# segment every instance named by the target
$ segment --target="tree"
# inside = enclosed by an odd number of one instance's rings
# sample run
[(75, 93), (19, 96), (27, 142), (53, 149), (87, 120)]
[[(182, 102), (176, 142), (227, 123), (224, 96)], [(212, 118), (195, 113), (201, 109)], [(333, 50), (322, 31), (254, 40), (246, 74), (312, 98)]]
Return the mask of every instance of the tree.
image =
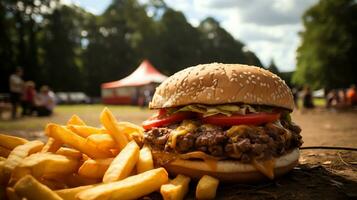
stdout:
[(301, 34), (302, 43), (297, 50), (297, 70), (294, 74), (293, 78), (293, 82), (301, 85), (308, 84), (315, 88), (330, 88), (347, 87), (349, 84), (357, 82), (356, 76), (357, 72), (357, 58), (356, 54), (357, 50), (357, 3), (353, 0), (320, 0), (318, 3), (306, 11), (303, 16), (303, 22), (305, 29)]
[(273, 73), (279, 75), (280, 73), (280, 72), (275, 63), (273, 59), (270, 61), (270, 63), (267, 69), (268, 70)]
[(85, 19), (89, 14), (79, 7), (73, 6), (70, 7), (63, 5), (57, 7), (51, 14), (46, 17), (44, 30), (43, 47), (43, 52), (44, 56), (43, 63), (43, 73), (45, 76), (39, 81), (48, 84), (57, 91), (75, 91), (82, 90), (84, 86), (82, 56), (82, 35)]

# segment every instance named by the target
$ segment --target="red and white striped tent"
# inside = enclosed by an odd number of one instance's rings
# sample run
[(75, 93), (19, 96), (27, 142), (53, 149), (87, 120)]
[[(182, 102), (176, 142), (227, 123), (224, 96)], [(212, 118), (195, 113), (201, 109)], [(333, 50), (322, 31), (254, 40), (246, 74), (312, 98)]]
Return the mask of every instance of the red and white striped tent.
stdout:
[(137, 104), (139, 98), (142, 94), (144, 89), (149, 89), (154, 90), (155, 86), (164, 81), (167, 77), (159, 72), (148, 60), (144, 60), (134, 72), (128, 76), (120, 80), (104, 83), (101, 86), (101, 91), (102, 99), (103, 103), (110, 104)]

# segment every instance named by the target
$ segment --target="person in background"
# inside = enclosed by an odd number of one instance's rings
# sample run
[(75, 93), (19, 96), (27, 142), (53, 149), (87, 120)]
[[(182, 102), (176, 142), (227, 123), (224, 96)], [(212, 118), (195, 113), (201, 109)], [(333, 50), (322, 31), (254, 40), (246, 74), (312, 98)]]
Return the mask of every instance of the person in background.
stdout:
[(298, 110), (299, 108), (298, 101), (299, 97), (298, 94), (299, 96), (299, 91), (295, 86), (293, 89), (292, 87), (292, 92), (295, 106)]
[(10, 99), (12, 107), (12, 119), (15, 119), (17, 115), (17, 108), (20, 103), (21, 98), (23, 91), (24, 86), (24, 82), (22, 78), (23, 74), (23, 72), (22, 68), (18, 67), (17, 66), (14, 73), (10, 75), (9, 80)]
[(303, 92), (303, 107), (309, 109), (313, 108), (315, 107), (313, 102), (313, 98), (311, 90), (309, 86), (305, 86)]
[(53, 110), (55, 106), (55, 98), (54, 94), (49, 88), (47, 85), (45, 85), (41, 87), (40, 92), (36, 95), (35, 100), (35, 110), (37, 111), (37, 115), (40, 116), (50, 116), (53, 112)]
[(357, 105), (357, 100), (356, 85), (352, 84), (354, 85), (351, 85), (349, 89), (348, 88), (346, 96), (348, 105), (353, 106)]
[(338, 102), (337, 107), (342, 108), (344, 108), (347, 104), (347, 100), (346, 96), (345, 91), (344, 89), (339, 89), (338, 92)]
[(334, 89), (330, 91), (329, 91), (326, 97), (326, 108), (328, 108), (335, 107), (339, 102), (339, 100), (338, 91)]
[(32, 114), (34, 110), (34, 100), (36, 95), (35, 84), (33, 81), (27, 81), (25, 84), (25, 88), (23, 93), (22, 104), (22, 108), (23, 108), (22, 113), (23, 117), (25, 115), (32, 115)]

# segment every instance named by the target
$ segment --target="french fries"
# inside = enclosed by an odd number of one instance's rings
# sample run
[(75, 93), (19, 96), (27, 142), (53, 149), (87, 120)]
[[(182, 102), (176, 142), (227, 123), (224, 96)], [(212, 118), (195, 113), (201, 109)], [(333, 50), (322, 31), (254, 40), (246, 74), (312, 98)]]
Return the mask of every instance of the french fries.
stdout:
[(130, 175), (130, 174), (134, 167), (139, 157), (139, 147), (136, 143), (135, 141), (132, 141), (126, 145), (124, 149), (116, 156), (105, 173), (103, 177), (103, 182), (106, 183), (117, 181), (125, 178)]
[(156, 169), (150, 170), (140, 174), (129, 177), (120, 181), (104, 184), (88, 189), (78, 193), (77, 198), (80, 200), (97, 200), (120, 199), (136, 199), (143, 196), (155, 191), (159, 190), (162, 184), (165, 184), (168, 180), (168, 174), (164, 168), (158, 168)]
[(88, 142), (90, 142), (97, 146), (98, 148), (103, 150), (104, 151), (110, 151), (110, 149), (114, 149), (116, 147), (116, 143), (112, 137), (111, 135), (107, 134), (95, 134), (87, 137)]
[(140, 151), (139, 158), (136, 166), (137, 168), (137, 173), (140, 173), (153, 169), (154, 167), (152, 155), (150, 148), (148, 146), (144, 145)]
[(106, 159), (98, 159), (94, 160), (90, 159), (85, 161), (81, 166), (78, 171), (78, 174), (83, 176), (85, 177), (94, 178), (98, 178), (102, 179), (110, 164), (112, 163), (113, 159), (114, 158), (108, 158)]
[[(140, 149), (137, 143), (142, 144), (144, 130), (140, 126), (127, 122), (118, 122), (110, 111), (106, 107), (101, 113), (100, 118), (103, 128), (98, 128), (86, 125), (77, 115), (73, 115), (65, 126), (51, 123), (46, 126), (45, 133), (49, 137), (45, 145), (39, 141), (29, 141), (16, 137), (0, 134), (0, 199), (18, 200), (47, 199), (79, 200), (136, 199), (155, 191), (160, 191), (165, 200), (184, 199), (188, 189), (190, 178), (180, 175), (169, 182), (168, 175), (164, 168), (154, 169), (154, 165), (152, 153), (149, 147), (145, 145)], [(218, 183), (214, 185), (214, 181), (202, 178), (196, 190), (198, 198), (215, 197), (211, 194), (206, 192), (207, 188), (216, 191)], [(10, 141), (9, 143), (3, 141)]]
[(77, 200), (76, 197), (76, 195), (80, 192), (94, 187), (94, 185), (87, 185), (85, 186), (81, 186), (73, 188), (58, 190), (55, 191), (62, 199), (67, 200)]
[(8, 157), (9, 153), (10, 155), (11, 150), (4, 147), (0, 146), (0, 156), (3, 157)]
[[(41, 152), (53, 152), (53, 153), (57, 151), (63, 144), (61, 141), (57, 140), (53, 139), (55, 138), (49, 137), (45, 145), (42, 149)], [(47, 131), (50, 131), (48, 130), (47, 129), (46, 127), (46, 130)]]
[(22, 198), (23, 197), (27, 199), (28, 200), (41, 200), (39, 199), (48, 200), (62, 200), (62, 198), (57, 194), (53, 191), (44, 185), (39, 182), (34, 178), (30, 175), (26, 175), (17, 182), (14, 187), (16, 194)]
[(210, 176), (206, 175), (204, 175), (199, 181), (196, 190), (196, 199), (214, 199), (216, 195), (216, 191), (218, 187), (219, 183), (219, 180)]
[(47, 133), (51, 137), (55, 138), (55, 139), (60, 141), (71, 146), (76, 149), (77, 149), (92, 158), (107, 158), (112, 156), (111, 152), (105, 152), (97, 148), (97, 146), (91, 143), (87, 143), (85, 138), (83, 138), (80, 136), (74, 133), (68, 129), (64, 127), (54, 124), (50, 124), (46, 126), (50, 129)]
[(82, 153), (80, 151), (70, 148), (64, 147), (62, 147), (56, 151), (56, 154), (65, 156), (77, 159), (80, 159), (82, 157)]
[(0, 146), (1, 146), (5, 148), (11, 150), (20, 145), (22, 145), (28, 142), (28, 140), (21, 138), (4, 134), (0, 134)]
[(112, 135), (116, 142), (120, 150), (121, 150), (128, 144), (129, 140), (127, 136), (122, 132), (122, 128), (116, 123), (118, 123), (113, 114), (106, 108), (104, 108), (100, 116), (100, 120), (102, 124), (108, 131), (108, 133)]
[(78, 116), (76, 115), (72, 115), (70, 119), (67, 121), (67, 125), (77, 125), (86, 126), (85, 122)]
[(60, 176), (73, 173), (77, 171), (79, 160), (68, 157), (51, 153), (36, 153), (24, 158), (22, 162), (18, 164), (13, 173), (11, 178), (15, 181), (27, 174), (30, 174), (37, 178), (44, 177)]
[(189, 187), (190, 178), (182, 175), (178, 175), (175, 179), (172, 180), (168, 183), (161, 186), (160, 191), (161, 195), (162, 195), (164, 200), (179, 200), (184, 199), (184, 198), (188, 191)]
[(131, 140), (133, 136), (133, 135), (137, 135), (142, 136), (144, 132), (144, 129), (142, 127), (132, 123), (128, 122), (116, 122), (117, 126), (121, 127), (121, 131)]
[(25, 158), (29, 155), (33, 153), (35, 153), (41, 150), (44, 144), (40, 141), (31, 141), (21, 145), (20, 145), (14, 148), (11, 152), (4, 164), (4, 166), (2, 172), (3, 173), (2, 180), (6, 182), (8, 181), (10, 177), (12, 172), (22, 161)]
[(101, 128), (91, 127), (92, 126), (76, 125), (67, 125), (67, 129), (68, 128), (75, 133), (81, 136), (81, 137), (85, 137), (85, 138), (91, 135), (96, 134), (101, 134), (106, 133), (106, 130)]

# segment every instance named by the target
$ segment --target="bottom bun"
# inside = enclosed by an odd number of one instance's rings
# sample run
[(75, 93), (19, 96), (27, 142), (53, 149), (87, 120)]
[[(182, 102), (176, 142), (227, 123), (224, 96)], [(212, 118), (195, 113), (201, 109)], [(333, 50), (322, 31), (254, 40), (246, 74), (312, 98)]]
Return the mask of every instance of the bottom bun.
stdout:
[[(174, 175), (181, 174), (188, 176), (195, 179), (199, 179), (204, 175), (209, 175), (217, 178), (222, 181), (227, 182), (231, 182), (250, 183), (259, 182), (270, 179), (256, 169), (252, 164), (245, 164), (238, 161), (231, 160), (217, 161), (215, 168), (203, 161), (193, 160), (189, 160), (177, 159), (164, 166), (169, 173)], [(294, 149), (294, 150), (280, 157), (275, 159), (274, 178), (279, 177), (293, 169), (298, 163), (299, 155), (299, 149)]]

